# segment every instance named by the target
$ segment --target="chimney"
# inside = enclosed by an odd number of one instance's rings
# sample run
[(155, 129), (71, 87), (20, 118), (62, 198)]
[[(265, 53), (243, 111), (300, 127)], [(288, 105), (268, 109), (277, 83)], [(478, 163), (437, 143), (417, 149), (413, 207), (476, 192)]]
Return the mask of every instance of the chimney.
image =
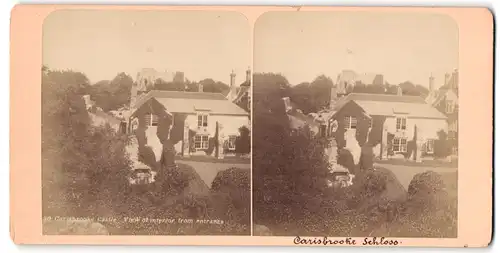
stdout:
[(458, 69), (454, 69), (451, 79), (451, 88), (454, 89), (458, 89), (458, 84), (459, 78)]
[(402, 90), (402, 89), (399, 85), (397, 88), (397, 96), (402, 96), (403, 95)]
[(337, 101), (338, 96), (337, 89), (336, 85), (332, 85), (331, 90), (329, 107), (331, 108), (329, 109), (334, 109), (336, 101)]
[(228, 99), (232, 101), (233, 100), (236, 98), (237, 94), (237, 88), (235, 80), (236, 73), (235, 75), (234, 71), (235, 70), (233, 70), (230, 75), (230, 90), (228, 95)]
[(203, 92), (203, 85), (200, 81), (198, 84), (198, 92)]
[(445, 74), (444, 86), (447, 86), (449, 82), (450, 78), (450, 74), (448, 73)]
[(251, 71), (249, 66), (246, 72), (246, 82), (250, 82), (251, 78)]
[(432, 74), (431, 72), (431, 76), (429, 78), (429, 92), (435, 91), (434, 90), (434, 79), (435, 79)]

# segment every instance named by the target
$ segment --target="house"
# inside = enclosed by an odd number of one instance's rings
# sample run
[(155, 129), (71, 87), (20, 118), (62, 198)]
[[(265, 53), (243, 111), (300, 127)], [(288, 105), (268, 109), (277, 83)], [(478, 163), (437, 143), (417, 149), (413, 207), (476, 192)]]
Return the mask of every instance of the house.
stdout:
[(90, 95), (83, 95), (83, 99), (88, 113), (91, 120), (91, 124), (94, 126), (104, 126), (107, 124), (113, 129), (118, 132), (125, 132), (126, 126), (120, 118), (118, 118), (111, 114), (105, 112), (99, 107), (95, 106), (95, 102), (91, 100)]
[(343, 70), (337, 77), (335, 84), (336, 85), (338, 94), (342, 95), (347, 94), (349, 89), (353, 87), (357, 84), (370, 85), (384, 85), (384, 79), (383, 75), (379, 74), (367, 73), (358, 73), (353, 70)]
[(233, 70), (230, 75), (230, 90), (226, 98), (239, 106), (248, 112), (250, 112), (251, 106), (250, 86), (251, 82), (251, 70), (247, 69), (246, 73), (246, 77), (245, 81), (238, 86), (236, 85), (235, 80), (236, 75)]
[[(236, 146), (236, 140), (240, 133), (240, 127), (250, 127), (249, 113), (235, 104), (219, 93), (152, 90), (146, 93), (142, 92), (138, 95), (137, 89), (132, 88), (132, 96), (137, 98), (132, 99), (128, 121), (128, 131), (133, 133), (137, 136), (140, 146), (150, 146), (158, 160), (163, 148), (162, 142), (167, 139), (173, 143), (177, 154), (184, 156), (212, 154), (218, 158), (222, 158), (227, 154), (235, 153)], [(218, 142), (219, 146), (213, 146)]]
[(429, 93), (426, 98), (426, 102), (430, 105), (434, 107), (442, 113), (447, 117), (448, 130), (447, 135), (448, 139), (451, 140), (453, 154), (458, 154), (458, 113), (459, 104), (458, 97), (458, 82), (459, 76), (456, 68), (451, 75), (447, 73), (445, 75), (445, 80), (444, 85), (437, 89), (434, 86), (434, 78), (432, 75), (429, 79)]
[(283, 100), (285, 108), (285, 111), (288, 117), (289, 121), (290, 128), (293, 130), (298, 130), (302, 128), (308, 127), (310, 131), (314, 134), (318, 134), (320, 130), (320, 124), (315, 121), (313, 116), (304, 114), (290, 99), (289, 97), (284, 97)]
[(327, 134), (334, 137), (339, 147), (344, 147), (349, 140), (355, 139), (361, 145), (368, 142), (373, 146), (380, 146), (375, 155), (385, 159), (399, 154), (418, 161), (424, 156), (433, 155), (434, 149), (434, 143), (438, 138), (438, 131), (447, 131), (447, 117), (442, 113), (427, 103), (423, 98), (415, 96), (403, 96), (400, 91), (397, 95), (352, 93), (338, 100), (332, 107), (334, 112), (328, 122), (332, 125), (339, 126)]

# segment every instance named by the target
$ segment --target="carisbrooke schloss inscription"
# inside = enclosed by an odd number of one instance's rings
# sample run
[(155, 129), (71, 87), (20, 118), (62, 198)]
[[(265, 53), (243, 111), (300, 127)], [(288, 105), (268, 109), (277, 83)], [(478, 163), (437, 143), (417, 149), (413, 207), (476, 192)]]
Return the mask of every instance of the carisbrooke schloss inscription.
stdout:
[(349, 237), (342, 239), (331, 239), (327, 237), (302, 238), (298, 236), (294, 238), (294, 244), (299, 245), (337, 245), (360, 246), (394, 246), (401, 245), (403, 242), (396, 240), (388, 239), (384, 237), (366, 237), (362, 240), (356, 239)]

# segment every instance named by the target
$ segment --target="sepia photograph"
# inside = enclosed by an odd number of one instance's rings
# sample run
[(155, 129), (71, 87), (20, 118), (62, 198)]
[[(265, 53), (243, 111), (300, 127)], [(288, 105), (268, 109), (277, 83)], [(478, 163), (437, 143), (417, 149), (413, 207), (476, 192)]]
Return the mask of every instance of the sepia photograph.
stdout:
[(43, 25), (41, 77), (42, 119), (41, 135), (42, 147), (42, 210), (44, 235), (251, 235), (250, 211), (251, 201), (250, 183), (251, 137), (251, 27), (244, 15), (237, 12), (221, 11), (73, 10), (54, 11), (45, 20)]
[(260, 16), (255, 23), (252, 128), (253, 217), (254, 235), (269, 236), (305, 236), (363, 237), (372, 245), (395, 245), (383, 238), (457, 238), (458, 171), (459, 49), (459, 32), (456, 22), (447, 15), (421, 12), (339, 12), (303, 11), (285, 12), (271, 11)]

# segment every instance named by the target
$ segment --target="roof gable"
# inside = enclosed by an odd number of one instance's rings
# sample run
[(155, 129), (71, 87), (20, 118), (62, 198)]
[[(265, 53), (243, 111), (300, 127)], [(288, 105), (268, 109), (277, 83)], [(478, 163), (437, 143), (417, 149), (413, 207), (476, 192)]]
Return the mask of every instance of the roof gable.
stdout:
[(445, 119), (446, 117), (435, 108), (425, 102), (423, 98), (416, 96), (401, 96), (393, 95), (371, 94), (361, 94), (351, 93), (336, 104), (335, 108), (337, 112), (349, 102), (355, 103), (365, 111), (369, 115), (391, 116), (400, 115), (404, 115), (415, 118), (426, 118)]
[(153, 99), (163, 106), (165, 110), (171, 113), (196, 113), (201, 111), (213, 114), (226, 115), (231, 115), (248, 116), (247, 112), (232, 102), (226, 99), (222, 94), (218, 93), (187, 92), (172, 91), (151, 91), (142, 97), (135, 107), (136, 109), (140, 108), (143, 104), (152, 99)]

